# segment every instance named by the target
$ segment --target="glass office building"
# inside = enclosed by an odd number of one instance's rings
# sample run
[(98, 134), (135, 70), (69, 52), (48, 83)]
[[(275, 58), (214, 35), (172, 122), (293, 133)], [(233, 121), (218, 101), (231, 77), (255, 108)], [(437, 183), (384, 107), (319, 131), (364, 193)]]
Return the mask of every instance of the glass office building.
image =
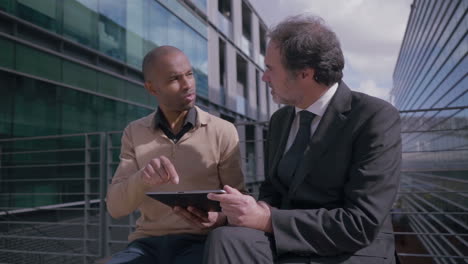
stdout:
[[(203, 109), (232, 122), (246, 122), (265, 121), (278, 106), (273, 103), (267, 85), (261, 81), (266, 42), (265, 38), (266, 26), (248, 1), (236, 0), (211, 1), (203, 0), (30, 0), (0, 0), (0, 140), (16, 138), (114, 131), (121, 131), (131, 121), (151, 113), (157, 106), (156, 99), (148, 94), (143, 85), (141, 66), (144, 55), (152, 48), (163, 45), (176, 46), (186, 53), (192, 63), (197, 83), (197, 105)], [(40, 151), (52, 151), (58, 149), (75, 149), (86, 144), (77, 139), (70, 142), (27, 143), (14, 140), (0, 143), (0, 208), (19, 208), (55, 204), (83, 200), (83, 195), (43, 195), (43, 193), (80, 193), (83, 189), (83, 182), (37, 181), (42, 178), (55, 179), (82, 179), (85, 172), (84, 168), (58, 166), (51, 169), (52, 164), (63, 163), (71, 165), (86, 161), (84, 156), (70, 151), (45, 154)], [(263, 130), (241, 125), (239, 131), (242, 155), (251, 158), (246, 164), (247, 180), (262, 180), (262, 145), (254, 142), (263, 138)], [(99, 171), (93, 167), (91, 177), (98, 177)], [(112, 140), (119, 142), (118, 136)]]
[[(400, 110), (402, 121), (403, 156), (403, 171), (402, 175), (400, 205), (407, 211), (406, 219), (410, 230), (421, 234), (418, 238), (424, 250), (420, 253), (442, 256), (453, 256), (462, 257), (468, 255), (466, 238), (459, 235), (468, 233), (468, 221), (466, 193), (468, 189), (468, 65), (468, 19), (467, 15), (468, 1), (464, 0), (438, 1), (434, 0), (416, 0), (412, 3), (410, 16), (393, 77), (394, 86), (392, 92), (393, 103)], [(467, 260), (434, 257), (430, 263), (461, 263)]]
[(119, 220), (110, 219), (106, 211), (104, 199), (107, 185), (119, 161), (121, 132), (130, 121), (143, 117), (156, 109), (157, 101), (144, 90), (141, 69), (142, 58), (150, 49), (163, 45), (173, 45), (185, 52), (192, 63), (197, 83), (197, 104), (200, 108), (236, 124), (239, 132), (246, 182), (258, 182), (263, 180), (263, 140), (266, 127), (253, 125), (258, 121), (266, 121), (279, 106), (273, 102), (267, 86), (261, 80), (266, 44), (266, 26), (248, 0), (0, 0), (0, 263), (91, 263), (122, 248), (135, 224), (134, 214)]

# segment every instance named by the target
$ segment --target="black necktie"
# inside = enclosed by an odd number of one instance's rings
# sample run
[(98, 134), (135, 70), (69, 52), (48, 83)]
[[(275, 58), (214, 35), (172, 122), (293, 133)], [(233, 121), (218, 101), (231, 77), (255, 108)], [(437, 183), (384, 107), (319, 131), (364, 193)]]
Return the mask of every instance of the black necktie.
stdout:
[(309, 145), (311, 134), (311, 124), (315, 114), (304, 110), (299, 112), (300, 120), (300, 125), (297, 133), (293, 143), (289, 149), (284, 155), (280, 161), (278, 165), (278, 176), (282, 184), (286, 187), (290, 185), (290, 182), (302, 159), (307, 146)]

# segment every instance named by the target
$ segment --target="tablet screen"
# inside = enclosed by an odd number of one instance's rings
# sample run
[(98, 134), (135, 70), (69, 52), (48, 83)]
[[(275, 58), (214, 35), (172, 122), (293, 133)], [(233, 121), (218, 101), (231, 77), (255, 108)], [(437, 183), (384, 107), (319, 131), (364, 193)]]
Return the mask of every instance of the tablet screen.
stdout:
[(220, 208), (219, 202), (210, 200), (206, 197), (208, 193), (219, 193), (217, 194), (227, 193), (223, 190), (219, 189), (220, 190), (198, 190), (192, 191), (170, 192), (147, 192), (146, 195), (167, 205), (171, 207), (178, 206), (185, 208), (191, 206), (203, 211), (221, 211), (221, 206)]

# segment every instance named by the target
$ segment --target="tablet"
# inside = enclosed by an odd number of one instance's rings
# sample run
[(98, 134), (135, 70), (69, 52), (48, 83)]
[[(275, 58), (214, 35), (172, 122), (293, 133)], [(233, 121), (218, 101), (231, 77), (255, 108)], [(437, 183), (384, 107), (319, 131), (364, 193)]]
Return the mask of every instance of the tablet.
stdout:
[(222, 211), (218, 201), (213, 201), (208, 199), (207, 196), (208, 193), (213, 193), (222, 194), (227, 193), (223, 190), (219, 189), (217, 190), (200, 190), (190, 191), (168, 192), (148, 192), (145, 194), (154, 199), (171, 207), (178, 206), (185, 208), (191, 206), (206, 212), (211, 211)]

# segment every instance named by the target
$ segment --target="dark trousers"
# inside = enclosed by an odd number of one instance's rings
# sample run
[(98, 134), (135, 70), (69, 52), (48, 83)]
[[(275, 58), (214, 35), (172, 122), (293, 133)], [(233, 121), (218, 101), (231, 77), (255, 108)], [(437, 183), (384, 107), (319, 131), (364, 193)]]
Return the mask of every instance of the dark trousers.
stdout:
[(207, 239), (204, 254), (204, 263), (209, 264), (248, 264), (252, 263), (259, 264), (270, 264), (274, 263), (281, 264), (302, 264), (306, 263), (313, 264), (323, 263), (370, 264), (394, 264), (395, 262), (393, 255), (388, 258), (383, 258), (347, 255), (332, 256), (328, 257), (314, 256), (301, 256), (290, 254), (282, 255), (278, 258), (276, 254), (274, 239), (272, 235), (258, 230), (247, 228), (226, 226), (220, 227), (210, 232)]
[(130, 243), (125, 250), (118, 252), (112, 256), (111, 260), (106, 264), (159, 264), (174, 263), (181, 264), (194, 263), (192, 264), (202, 263), (203, 252), (206, 238), (206, 236), (204, 235), (179, 234), (181, 235), (170, 235), (144, 238), (138, 239)]
[(213, 264), (217, 263), (228, 264), (233, 264), (266, 263), (270, 264), (275, 262), (275, 253), (273, 237), (269, 234), (258, 230), (247, 228), (226, 226), (213, 229), (208, 236), (204, 254), (204, 263)]

